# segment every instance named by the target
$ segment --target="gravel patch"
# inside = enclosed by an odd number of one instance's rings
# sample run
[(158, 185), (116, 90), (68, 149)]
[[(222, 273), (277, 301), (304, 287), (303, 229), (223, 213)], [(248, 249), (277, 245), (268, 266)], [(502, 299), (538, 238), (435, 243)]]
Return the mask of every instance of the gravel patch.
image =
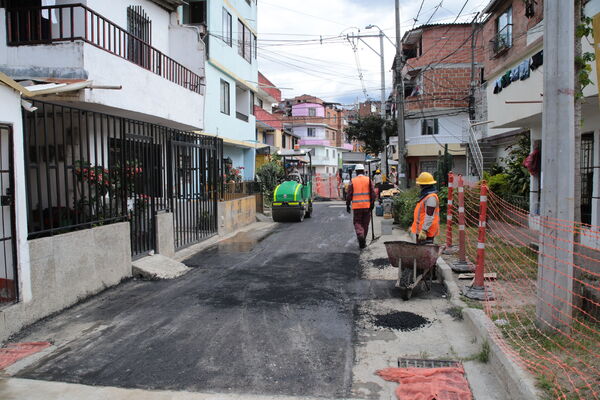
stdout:
[(431, 321), (426, 318), (414, 313), (403, 311), (398, 312), (393, 312), (386, 314), (373, 316), (373, 324), (380, 327), (393, 329), (403, 331), (413, 331), (429, 324)]

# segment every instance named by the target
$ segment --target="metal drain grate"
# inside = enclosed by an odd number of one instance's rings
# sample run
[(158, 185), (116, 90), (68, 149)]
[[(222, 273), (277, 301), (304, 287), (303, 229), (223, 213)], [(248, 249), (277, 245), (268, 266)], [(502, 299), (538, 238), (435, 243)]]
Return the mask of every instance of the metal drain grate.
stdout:
[(460, 366), (460, 362), (449, 360), (437, 360), (421, 359), (399, 358), (398, 361), (398, 367), (403, 368), (429, 368), (452, 367), (456, 367)]

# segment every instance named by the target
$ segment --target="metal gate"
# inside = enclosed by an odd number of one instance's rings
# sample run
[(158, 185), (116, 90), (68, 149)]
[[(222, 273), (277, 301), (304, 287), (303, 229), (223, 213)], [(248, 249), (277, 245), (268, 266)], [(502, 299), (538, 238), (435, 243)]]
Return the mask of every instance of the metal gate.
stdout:
[(6, 125), (0, 125), (0, 202), (1, 214), (0, 241), (0, 304), (18, 300), (18, 287), (16, 255), (16, 243), (14, 235), (16, 231), (15, 226), (14, 197), (13, 152), (12, 130), (10, 126)]
[(216, 138), (185, 136), (171, 142), (171, 165), (174, 169), (170, 175), (172, 181), (170, 185), (172, 189), (171, 199), (174, 221), (175, 247), (179, 249), (198, 242), (217, 233), (217, 206), (219, 191), (219, 167), (221, 159), (220, 147)]
[(180, 248), (211, 236), (217, 232), (217, 196), (221, 175), (219, 168), (222, 156), (222, 139), (215, 138), (145, 122), (68, 106), (32, 100), (35, 110), (23, 113), (26, 181), (28, 202), (28, 238), (33, 239), (111, 223), (129, 220), (131, 228), (131, 246), (133, 258), (141, 257), (156, 249), (156, 213), (163, 211), (173, 211), (176, 247)]

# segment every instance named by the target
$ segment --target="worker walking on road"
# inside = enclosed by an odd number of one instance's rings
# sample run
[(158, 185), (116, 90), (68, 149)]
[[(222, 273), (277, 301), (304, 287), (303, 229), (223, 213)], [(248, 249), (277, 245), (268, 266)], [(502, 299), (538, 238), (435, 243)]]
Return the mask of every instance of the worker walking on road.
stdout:
[(415, 235), (417, 244), (424, 244), (433, 243), (434, 239), (439, 233), (439, 225), (440, 221), (439, 212), (439, 200), (435, 184), (437, 183), (429, 172), (422, 172), (415, 182), (421, 187), (421, 193), (420, 198), (414, 210), (414, 217), (411, 232)]
[(349, 214), (353, 210), (353, 221), (360, 249), (366, 248), (366, 239), (372, 212), (376, 198), (375, 190), (370, 178), (364, 175), (365, 169), (362, 164), (358, 164), (355, 168), (357, 176), (353, 178), (347, 189), (346, 201), (347, 211)]

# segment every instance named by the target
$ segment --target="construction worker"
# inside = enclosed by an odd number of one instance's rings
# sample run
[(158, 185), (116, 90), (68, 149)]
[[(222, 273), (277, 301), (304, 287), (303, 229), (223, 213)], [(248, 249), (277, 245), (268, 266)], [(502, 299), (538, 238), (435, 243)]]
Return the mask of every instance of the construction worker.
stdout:
[(355, 172), (357, 176), (352, 179), (347, 189), (346, 202), (346, 209), (349, 214), (352, 207), (353, 213), (353, 221), (356, 234), (361, 250), (366, 247), (366, 239), (372, 212), (376, 198), (375, 190), (370, 178), (365, 175), (365, 168), (361, 163), (355, 166)]
[(437, 183), (432, 175), (427, 172), (422, 172), (415, 182), (420, 186), (421, 190), (420, 198), (414, 210), (414, 217), (411, 231), (416, 237), (416, 244), (424, 244), (433, 243), (434, 239), (439, 233), (439, 200), (435, 184)]
[(376, 190), (377, 197), (378, 201), (380, 199), (382, 187), (383, 179), (380, 169), (378, 169), (373, 172), (373, 178), (374, 186)]

